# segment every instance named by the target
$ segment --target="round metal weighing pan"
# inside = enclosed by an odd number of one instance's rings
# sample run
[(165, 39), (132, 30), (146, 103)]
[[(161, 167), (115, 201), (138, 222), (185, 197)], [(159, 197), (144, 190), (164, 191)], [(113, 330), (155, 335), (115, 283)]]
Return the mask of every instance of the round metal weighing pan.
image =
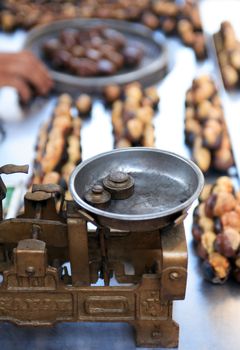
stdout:
[(100, 93), (106, 85), (113, 84), (124, 85), (133, 81), (140, 81), (145, 87), (160, 81), (167, 72), (167, 52), (164, 37), (159, 33), (154, 33), (149, 29), (142, 25), (118, 20), (84, 19), (72, 19), (57, 21), (47, 25), (37, 27), (29, 32), (25, 41), (24, 48), (30, 50), (40, 58), (48, 65), (48, 62), (43, 58), (42, 46), (47, 39), (58, 37), (60, 31), (67, 29), (72, 29), (86, 30), (97, 25), (104, 25), (120, 32), (126, 36), (129, 43), (133, 42), (142, 44), (144, 48), (144, 56), (139, 66), (131, 70), (127, 69), (121, 71), (115, 75), (104, 77), (79, 77), (53, 70), (49, 67), (52, 76), (55, 82), (55, 89), (59, 91), (74, 93), (79, 92), (79, 90), (90, 93)]
[[(70, 190), (74, 200), (80, 207), (82, 211), (92, 218), (97, 224), (121, 230), (132, 231), (145, 231), (158, 229), (172, 223), (188, 209), (201, 192), (204, 182), (204, 177), (200, 170), (193, 162), (173, 153), (153, 148), (136, 147), (132, 148), (120, 149), (100, 154), (85, 161), (76, 167), (70, 178)], [(111, 172), (116, 170), (129, 173), (135, 179), (134, 193), (130, 198), (123, 200), (112, 200), (106, 209), (99, 209), (87, 203), (84, 198), (85, 194), (94, 184), (99, 183)]]

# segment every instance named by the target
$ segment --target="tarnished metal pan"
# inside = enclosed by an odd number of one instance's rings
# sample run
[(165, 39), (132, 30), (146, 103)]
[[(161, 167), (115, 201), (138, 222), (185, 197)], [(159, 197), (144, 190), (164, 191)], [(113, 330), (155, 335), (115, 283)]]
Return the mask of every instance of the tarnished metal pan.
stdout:
[(159, 33), (154, 33), (143, 25), (116, 20), (86, 19), (72, 19), (59, 21), (46, 25), (38, 27), (29, 32), (25, 42), (24, 47), (34, 52), (39, 57), (44, 60), (42, 50), (43, 43), (50, 38), (57, 37), (61, 30), (72, 28), (86, 30), (97, 25), (105, 25), (120, 32), (126, 36), (129, 42), (138, 42), (144, 45), (144, 56), (139, 66), (133, 69), (126, 69), (121, 71), (116, 75), (105, 77), (79, 77), (53, 70), (49, 66), (57, 90), (65, 92), (78, 92), (81, 88), (84, 92), (95, 93), (100, 92), (107, 85), (115, 83), (121, 85), (129, 83), (136, 80), (141, 82), (145, 86), (159, 82), (166, 72), (167, 68), (167, 52), (164, 37)]
[[(157, 149), (140, 147), (134, 148), (120, 149), (98, 155), (83, 162), (75, 169), (70, 178), (70, 190), (75, 201), (83, 211), (90, 215), (100, 225), (121, 230), (142, 231), (158, 229), (171, 223), (188, 209), (192, 203), (198, 196), (203, 186), (204, 180), (202, 173), (194, 163), (175, 154)], [(133, 177), (135, 182), (133, 195), (127, 199), (121, 200), (112, 200), (106, 209), (100, 209), (88, 204), (84, 198), (85, 194), (93, 185), (98, 184), (110, 173), (117, 170), (125, 172), (129, 174)]]

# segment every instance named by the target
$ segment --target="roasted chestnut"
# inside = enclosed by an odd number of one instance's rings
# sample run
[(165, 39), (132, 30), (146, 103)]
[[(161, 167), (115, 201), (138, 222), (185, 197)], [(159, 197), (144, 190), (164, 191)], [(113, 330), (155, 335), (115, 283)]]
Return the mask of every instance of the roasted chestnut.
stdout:
[(123, 51), (123, 55), (125, 62), (126, 66), (129, 67), (133, 67), (139, 65), (140, 62), (142, 58), (143, 54), (143, 50), (140, 48), (132, 46), (127, 46)]
[(76, 102), (76, 106), (78, 110), (80, 115), (88, 115), (90, 113), (92, 106), (92, 100), (90, 96), (86, 94), (82, 94), (77, 98)]
[(109, 85), (105, 87), (103, 92), (104, 96), (105, 99), (107, 103), (112, 103), (116, 101), (116, 100), (120, 98), (121, 94), (121, 90), (120, 86), (116, 85)]

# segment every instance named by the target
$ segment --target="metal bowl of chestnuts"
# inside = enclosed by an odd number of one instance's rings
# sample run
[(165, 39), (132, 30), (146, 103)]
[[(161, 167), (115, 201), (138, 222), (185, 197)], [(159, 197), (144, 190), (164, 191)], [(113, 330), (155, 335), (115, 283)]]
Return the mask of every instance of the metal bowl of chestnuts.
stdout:
[(25, 42), (25, 48), (31, 50), (47, 64), (55, 81), (55, 86), (58, 91), (63, 91), (73, 92), (82, 88), (85, 92), (94, 93), (101, 92), (104, 87), (110, 84), (124, 85), (136, 80), (140, 82), (145, 86), (156, 83), (165, 75), (167, 67), (167, 54), (164, 37), (159, 33), (155, 34), (150, 30), (142, 25), (138, 24), (115, 20), (87, 19), (76, 19), (74, 20), (64, 20), (38, 27), (29, 32)]

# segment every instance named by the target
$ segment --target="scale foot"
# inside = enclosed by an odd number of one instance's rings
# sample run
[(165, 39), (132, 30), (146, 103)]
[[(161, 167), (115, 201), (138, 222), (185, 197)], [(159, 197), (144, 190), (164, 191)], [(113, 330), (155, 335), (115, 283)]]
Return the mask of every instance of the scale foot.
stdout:
[(139, 321), (134, 323), (136, 334), (136, 343), (138, 347), (158, 347), (169, 348), (178, 347), (179, 327), (177, 323), (172, 320), (166, 320), (162, 321)]

